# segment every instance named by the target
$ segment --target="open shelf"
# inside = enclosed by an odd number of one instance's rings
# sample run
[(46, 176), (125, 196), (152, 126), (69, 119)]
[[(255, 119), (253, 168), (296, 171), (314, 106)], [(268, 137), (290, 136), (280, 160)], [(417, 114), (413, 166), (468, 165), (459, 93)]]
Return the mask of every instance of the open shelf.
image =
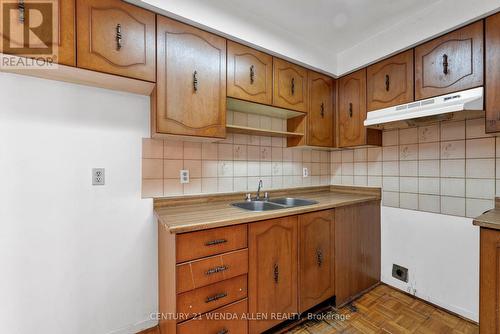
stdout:
[(301, 133), (281, 131), (269, 130), (249, 127), (243, 126), (232, 125), (228, 124), (226, 127), (227, 131), (233, 133), (237, 133), (255, 135), (267, 136), (276, 137), (301, 137), (305, 134)]
[(227, 106), (227, 110), (229, 110), (246, 113), (261, 115), (284, 119), (288, 119), (306, 115), (306, 113), (271, 106), (240, 100), (232, 98), (226, 98)]

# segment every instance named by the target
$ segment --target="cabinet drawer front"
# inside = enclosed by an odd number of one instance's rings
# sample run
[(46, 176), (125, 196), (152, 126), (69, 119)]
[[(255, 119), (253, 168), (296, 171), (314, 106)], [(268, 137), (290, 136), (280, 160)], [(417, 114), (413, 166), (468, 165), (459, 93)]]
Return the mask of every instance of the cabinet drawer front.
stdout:
[(181, 293), (218, 282), (227, 279), (242, 275), (248, 273), (248, 250), (244, 249), (199, 260), (177, 265), (177, 293)]
[(237, 277), (184, 293), (177, 295), (177, 311), (178, 313), (187, 315), (187, 317), (192, 317), (196, 315), (211, 311), (215, 309), (247, 297), (247, 275), (243, 275)]
[(415, 48), (415, 97), (417, 100), (445, 94), (456, 91), (463, 90), (483, 85), (483, 22), (480, 21), (450, 33)]
[(180, 263), (226, 252), (241, 249), (247, 247), (247, 225), (245, 224), (219, 228), (176, 235), (176, 256), (177, 263)]
[(413, 51), (412, 49), (407, 51), (373, 65), (367, 67), (367, 107), (368, 111), (385, 108), (401, 104), (412, 102), (414, 98)]
[(225, 137), (226, 117), (226, 39), (164, 17), (158, 16), (157, 29), (158, 62), (157, 85), (157, 131), (161, 133), (208, 137)]
[(272, 104), (272, 56), (266, 54), (234, 42), (228, 40), (227, 47), (227, 95), (232, 97), (259, 103), (268, 104)]
[(307, 83), (307, 70), (301, 67), (278, 58), (273, 58), (273, 70), (274, 80), (273, 101), (273, 105), (284, 108), (305, 112), (307, 111), (308, 90)]
[(118, 0), (77, 0), (77, 13), (78, 51), (77, 65), (82, 68), (155, 82), (155, 52), (155, 14), (143, 9)]
[(202, 316), (201, 319), (193, 319), (177, 325), (177, 334), (219, 334), (223, 333), (232, 334), (247, 334), (248, 330), (248, 321), (245, 319), (241, 319), (248, 312), (247, 299), (240, 301), (216, 310), (207, 315)]

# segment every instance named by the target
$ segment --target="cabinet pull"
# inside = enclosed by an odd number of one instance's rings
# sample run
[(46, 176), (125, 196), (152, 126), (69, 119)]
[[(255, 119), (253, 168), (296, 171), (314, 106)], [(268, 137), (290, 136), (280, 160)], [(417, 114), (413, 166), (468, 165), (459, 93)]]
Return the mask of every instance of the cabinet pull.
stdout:
[(193, 88), (194, 92), (197, 92), (198, 90), (198, 80), (197, 76), (198, 74), (196, 70), (195, 70), (193, 74)]
[(219, 334), (228, 334), (229, 332), (229, 330), (228, 330), (225, 328), (216, 333)]
[(349, 109), (348, 113), (350, 118), (352, 118), (353, 114), (353, 104), (351, 103), (349, 103)]
[(19, 0), (18, 2), (19, 20), (20, 23), (24, 23), (25, 19), (25, 5), (24, 0)]
[(389, 75), (386, 75), (385, 78), (385, 87), (386, 91), (389, 91), (390, 89), (390, 79)]
[(122, 47), (122, 39), (121, 24), (117, 24), (116, 29), (116, 41), (117, 45), (116, 45), (118, 52)]
[(279, 266), (278, 264), (274, 264), (274, 280), (277, 285), (279, 282)]
[(215, 295), (207, 297), (205, 302), (208, 303), (210, 303), (226, 297), (227, 297), (227, 293), (223, 292), (224, 293), (219, 293)]
[(293, 77), (291, 80), (291, 95), (294, 95), (295, 91), (295, 80)]
[(214, 268), (212, 268), (206, 271), (206, 275), (211, 275), (217, 273), (222, 272), (228, 269), (228, 267), (224, 265), (223, 266), (219, 266)]
[[(227, 239), (214, 239), (216, 240), (212, 240), (205, 243), (205, 246), (212, 246), (222, 244), (227, 242)], [(195, 72), (196, 74), (196, 71)]]
[(323, 255), (322, 250), (318, 248), (316, 252), (316, 258), (318, 266), (321, 267), (323, 262)]
[(254, 84), (255, 71), (254, 66), (255, 65), (251, 65), (250, 68), (250, 83), (253, 84)]
[(443, 72), (446, 76), (448, 73), (448, 56), (449, 55), (445, 54), (443, 56)]
[(323, 119), (324, 117), (324, 102), (322, 102), (320, 108), (320, 114)]

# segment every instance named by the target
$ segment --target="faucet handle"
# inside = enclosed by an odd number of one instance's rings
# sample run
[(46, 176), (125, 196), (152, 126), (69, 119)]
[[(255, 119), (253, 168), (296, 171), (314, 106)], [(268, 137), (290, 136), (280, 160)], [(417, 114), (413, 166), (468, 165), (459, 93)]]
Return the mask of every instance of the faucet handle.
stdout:
[(264, 200), (268, 201), (267, 200), (269, 199), (269, 195), (268, 192), (265, 192), (264, 196)]
[(245, 196), (245, 201), (251, 201), (252, 199), (251, 198), (251, 194), (249, 193), (248, 192)]

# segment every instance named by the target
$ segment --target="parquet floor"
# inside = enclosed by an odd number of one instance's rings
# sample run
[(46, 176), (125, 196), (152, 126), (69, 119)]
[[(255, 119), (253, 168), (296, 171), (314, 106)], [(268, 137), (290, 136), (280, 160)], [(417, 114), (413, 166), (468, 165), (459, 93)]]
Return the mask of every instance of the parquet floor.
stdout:
[(385, 285), (380, 285), (351, 304), (355, 307), (346, 307), (324, 313), (325, 317), (321, 319), (310, 320), (287, 332), (291, 334), (327, 334), (340, 333), (344, 334), (359, 333), (368, 334), (377, 333), (384, 334), (388, 333), (395, 334), (415, 333), (420, 334), (471, 334), (479, 333), (478, 326), (434, 307), (400, 292)]

